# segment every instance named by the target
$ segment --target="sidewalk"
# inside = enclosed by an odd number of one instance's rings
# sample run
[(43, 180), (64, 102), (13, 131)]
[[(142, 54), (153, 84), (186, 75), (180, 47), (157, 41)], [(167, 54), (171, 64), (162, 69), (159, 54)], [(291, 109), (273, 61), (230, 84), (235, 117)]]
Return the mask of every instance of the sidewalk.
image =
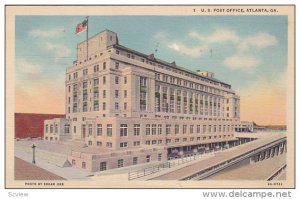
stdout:
[(15, 180), (65, 180), (65, 179), (61, 177), (34, 165), (27, 162), (16, 157), (15, 158)]
[[(88, 176), (93, 175), (92, 173), (84, 171), (71, 167), (59, 167), (53, 164), (50, 164), (47, 160), (37, 157), (36, 158), (36, 166), (37, 166), (44, 169), (65, 179), (70, 180), (89, 180)], [(15, 146), (15, 156), (27, 162), (31, 163), (32, 161), (32, 153), (29, 153), (22, 149), (22, 147)]]

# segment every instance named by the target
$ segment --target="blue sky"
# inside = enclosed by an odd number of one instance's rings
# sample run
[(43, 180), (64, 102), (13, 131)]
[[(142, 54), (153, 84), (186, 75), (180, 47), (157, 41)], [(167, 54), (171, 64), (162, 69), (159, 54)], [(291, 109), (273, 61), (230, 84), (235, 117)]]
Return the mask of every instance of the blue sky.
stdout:
[[(89, 16), (89, 37), (105, 29), (112, 30), (118, 34), (120, 44), (146, 54), (153, 53), (158, 44), (158, 50), (156, 57), (170, 62), (176, 61), (177, 65), (193, 70), (207, 70), (215, 73), (215, 77), (232, 85), (235, 90), (242, 92), (263, 80), (265, 84), (278, 86), (282, 89), (286, 89), (284, 82), (277, 82), (286, 74), (287, 66), (287, 16), (282, 16)], [(75, 25), (84, 20), (85, 16), (16, 16), (16, 52), (16, 84), (18, 89), (26, 94), (33, 93), (34, 86), (51, 79), (57, 80), (47, 85), (59, 88), (63, 91), (64, 87), (65, 70), (76, 58), (76, 44), (84, 40), (87, 34), (75, 35)]]

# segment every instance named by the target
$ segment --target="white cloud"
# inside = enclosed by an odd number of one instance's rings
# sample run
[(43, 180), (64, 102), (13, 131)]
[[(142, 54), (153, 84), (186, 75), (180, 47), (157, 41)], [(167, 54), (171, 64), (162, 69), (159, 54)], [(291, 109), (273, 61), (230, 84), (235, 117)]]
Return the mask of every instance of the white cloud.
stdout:
[(65, 32), (65, 29), (62, 27), (57, 27), (55, 28), (46, 30), (38, 29), (30, 30), (32, 31), (28, 32), (28, 35), (32, 37), (47, 38), (49, 38), (59, 36), (64, 32)]
[(258, 33), (258, 34), (251, 36), (248, 37), (244, 40), (240, 44), (239, 48), (244, 50), (248, 50), (250, 46), (256, 47), (259, 49), (265, 48), (271, 46), (275, 46), (277, 43), (278, 42), (276, 37), (267, 33)]
[(239, 54), (228, 57), (224, 60), (223, 64), (227, 67), (233, 70), (237, 70), (238, 69), (250, 72), (259, 64), (259, 61), (254, 57), (244, 55), (240, 55)]
[(19, 72), (26, 75), (37, 75), (41, 73), (42, 71), (42, 67), (40, 65), (33, 63), (28, 62), (26, 59), (22, 58), (16, 60), (16, 66), (17, 72)]
[(177, 43), (176, 42), (171, 44), (168, 47), (173, 50), (178, 52), (184, 55), (190, 56), (194, 58), (201, 57), (203, 55), (204, 51), (204, 47), (188, 47), (183, 44)]
[(214, 43), (231, 42), (235, 42), (233, 43), (239, 42), (240, 38), (236, 35), (236, 33), (230, 30), (226, 29), (217, 29), (211, 34), (206, 36), (201, 34), (197, 32), (190, 32), (189, 35), (192, 38), (197, 39), (200, 41), (206, 42), (209, 43)]
[(55, 43), (46, 42), (45, 46), (47, 50), (51, 51), (56, 57), (56, 58), (60, 58), (68, 56), (71, 52), (71, 51), (67, 46), (63, 44), (59, 44)]
[[(226, 57), (222, 57), (222, 53), (220, 53), (221, 59), (223, 58), (223, 66), (224, 66), (232, 70), (240, 70), (246, 72), (253, 72), (258, 65), (261, 64), (258, 54), (254, 54), (251, 52), (260, 50), (269, 47), (277, 45), (278, 41), (276, 37), (270, 34), (264, 32), (256, 33), (251, 35), (245, 36), (238, 35), (235, 31), (227, 28), (219, 28), (214, 30), (211, 34), (205, 34), (205, 35), (195, 31), (187, 33), (189, 35), (183, 35), (183, 40), (170, 40), (170, 36), (165, 32), (159, 32), (153, 36), (154, 38), (160, 40), (166, 46), (174, 51), (183, 55), (188, 56), (192, 58), (197, 58), (202, 57), (212, 50), (209, 49), (216, 49), (220, 52), (223, 51), (225, 55), (226, 48), (232, 48), (227, 52), (233, 52)], [(193, 41), (193, 46), (188, 45), (185, 41), (189, 42)]]

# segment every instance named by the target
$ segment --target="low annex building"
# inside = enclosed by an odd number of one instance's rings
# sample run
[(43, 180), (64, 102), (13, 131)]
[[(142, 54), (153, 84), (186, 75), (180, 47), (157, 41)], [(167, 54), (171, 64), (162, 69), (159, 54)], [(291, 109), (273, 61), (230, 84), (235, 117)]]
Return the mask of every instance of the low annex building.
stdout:
[(82, 42), (77, 45), (77, 60), (66, 70), (66, 119), (60, 119), (46, 120), (44, 126), (44, 138), (49, 141), (68, 140), (80, 141), (85, 143), (86, 147), (71, 153), (69, 160), (74, 167), (95, 171), (104, 170), (156, 161), (165, 161), (169, 157), (195, 153), (205, 150), (236, 144), (235, 132), (253, 131), (253, 123), (240, 122), (240, 98), (228, 83), (223, 82), (215, 78), (213, 72), (201, 71), (194, 72), (179, 66), (174, 62), (170, 63), (156, 58), (153, 54), (147, 55), (120, 45), (117, 34), (109, 30), (105, 30)]

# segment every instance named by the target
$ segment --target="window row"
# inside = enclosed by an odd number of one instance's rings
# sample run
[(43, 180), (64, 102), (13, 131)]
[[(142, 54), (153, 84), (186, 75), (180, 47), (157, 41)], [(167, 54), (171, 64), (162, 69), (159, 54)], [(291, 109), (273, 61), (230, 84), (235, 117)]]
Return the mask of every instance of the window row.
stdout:
[[(136, 165), (140, 163), (146, 163), (150, 162), (152, 158), (151, 155), (146, 155), (143, 159), (145, 160), (141, 162), (140, 161), (141, 157), (133, 157), (131, 163), (127, 163), (127, 165)], [(108, 169), (108, 162), (104, 161), (102, 162), (100, 162), (99, 169), (100, 171), (104, 171)], [(125, 160), (123, 159), (118, 159), (117, 162), (117, 167), (119, 168), (124, 167), (125, 163)], [(157, 155), (157, 159), (158, 161), (162, 161), (162, 154), (160, 153), (158, 154)], [(82, 169), (86, 169), (86, 162), (82, 161), (84, 162), (81, 162), (81, 167)], [(76, 161), (74, 158), (72, 161), (72, 165), (74, 166), (76, 165)]]
[[(127, 58), (138, 60), (142, 62), (150, 65), (157, 66), (162, 69), (164, 69), (168, 71), (167, 73), (172, 72), (186, 76), (186, 77), (195, 79), (200, 80), (207, 83), (215, 85), (219, 85), (225, 88), (231, 89), (230, 88), (232, 87), (229, 85), (227, 85), (213, 80), (208, 78), (202, 77), (199, 75), (194, 74), (183, 71), (176, 67), (176, 63), (174, 62), (169, 65), (171, 66), (168, 66), (164, 64), (155, 62), (154, 60), (154, 56), (153, 54), (148, 56), (148, 58), (144, 57), (138, 56), (130, 52), (126, 52), (122, 51), (116, 49), (116, 54), (120, 54), (124, 56), (127, 56)], [(161, 75), (158, 73), (157, 72), (156, 78), (158, 78), (157, 75)]]
[[(219, 133), (234, 132), (235, 128), (239, 127), (237, 126), (239, 125), (177, 125), (177, 124), (173, 126), (170, 124), (163, 125), (161, 124), (146, 124), (145, 127), (144, 131), (146, 136), (155, 135), (161, 135), (163, 134), (168, 136), (171, 135), (187, 134), (200, 133)], [(129, 133), (128, 124), (120, 124), (119, 131), (119, 135), (120, 137), (124, 137), (128, 136)], [(134, 124), (132, 127), (133, 132), (133, 136), (140, 136), (141, 134), (141, 125), (139, 124)], [(104, 128), (102, 124), (97, 124), (96, 127), (96, 132), (97, 136), (104, 136), (103, 129)], [(106, 127), (106, 136), (112, 137), (112, 124), (107, 124)], [(94, 128), (92, 124), (88, 124), (88, 135), (93, 135), (93, 132)], [(83, 134), (86, 130), (86, 125), (82, 125)]]

